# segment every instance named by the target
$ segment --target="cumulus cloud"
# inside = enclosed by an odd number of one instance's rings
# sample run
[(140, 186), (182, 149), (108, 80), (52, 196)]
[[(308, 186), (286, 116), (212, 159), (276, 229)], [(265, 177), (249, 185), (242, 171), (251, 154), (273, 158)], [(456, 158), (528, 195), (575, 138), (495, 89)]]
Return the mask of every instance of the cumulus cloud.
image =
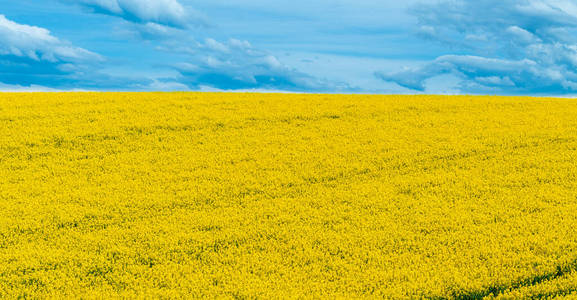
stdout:
[(104, 58), (98, 54), (74, 45), (55, 36), (48, 30), (44, 28), (16, 23), (0, 14), (0, 91), (43, 91), (66, 90), (97, 90), (101, 89), (124, 90), (139, 89), (143, 86), (147, 86), (154, 83), (153, 80), (142, 78), (130, 78), (107, 75), (98, 71), (100, 66), (105, 62)]
[(143, 86), (142, 85), (142, 90), (163, 91), (186, 91), (190, 90), (190, 88), (184, 84), (168, 79), (154, 79), (150, 84)]
[(101, 56), (85, 49), (75, 46), (52, 35), (48, 30), (38, 27), (20, 24), (7, 19), (4, 15), (0, 15), (0, 82), (11, 84), (22, 84), (26, 85), (45, 84), (52, 86), (56, 86), (63, 82), (71, 80), (71, 77), (82, 72), (86, 65), (104, 61)]
[(61, 90), (56, 89), (48, 87), (36, 85), (25, 86), (17, 85), (11, 85), (5, 84), (0, 82), (0, 92), (61, 92)]
[(75, 3), (93, 12), (103, 14), (119, 17), (130, 22), (142, 24), (155, 24), (175, 28), (184, 29), (193, 24), (199, 25), (205, 23), (204, 18), (194, 11), (186, 8), (177, 0), (61, 0), (70, 3)]
[(99, 60), (103, 59), (99, 55), (84, 49), (76, 47), (53, 36), (48, 30), (38, 27), (19, 24), (7, 19), (4, 15), (0, 15), (0, 55), (4, 57), (9, 56), (18, 57), (23, 59), (28, 59), (39, 62), (44, 61), (52, 63), (79, 62), (86, 61)]
[(577, 65), (577, 6), (573, 1), (557, 0), (489, 0), (485, 1), (445, 0), (431, 4), (423, 4), (411, 9), (419, 21), (418, 35), (446, 45), (451, 49), (468, 55), (444, 55), (417, 68), (409, 68), (394, 72), (376, 72), (377, 77), (415, 90), (426, 91), (426, 80), (442, 74), (453, 74), (461, 79), (460, 88), (462, 92), (531, 93), (564, 93), (577, 91), (577, 76), (575, 72)]
[(422, 91), (426, 90), (425, 81), (430, 78), (447, 73), (455, 75), (463, 79), (460, 85), (461, 90), (465, 91), (487, 93), (494, 91), (505, 91), (513, 93), (531, 92), (544, 93), (553, 93), (557, 91), (574, 91), (577, 87), (577, 73), (563, 67), (553, 65), (545, 67), (530, 59), (516, 60), (499, 59), (474, 56), (447, 55), (438, 58), (432, 62), (426, 63), (423, 67), (411, 68), (390, 74), (379, 72), (376, 76), (386, 81), (392, 81), (402, 86), (415, 90)]
[(189, 55), (189, 60), (173, 66), (181, 75), (179, 81), (194, 89), (205, 88), (212, 88), (224, 90), (236, 90), (259, 89), (295, 91), (319, 91), (340, 90), (348, 88), (343, 84), (337, 84), (316, 78), (289, 67), (281, 62), (274, 56), (254, 48), (249, 42), (235, 39), (231, 39), (225, 42), (221, 42), (208, 38), (203, 43), (198, 43), (193, 47), (163, 47), (164, 51), (178, 51)]
[[(165, 90), (206, 89), (238, 90), (255, 89), (301, 91), (328, 91), (346, 89), (346, 85), (329, 82), (298, 71), (280, 62), (275, 56), (255, 48), (248, 42), (235, 39), (224, 41), (208, 38), (198, 43), (192, 36), (206, 36), (207, 32), (192, 31), (191, 24), (207, 24), (206, 20), (191, 9), (180, 4), (178, 0), (60, 0), (69, 3), (75, 3), (94, 12), (118, 17), (127, 21), (118, 33), (138, 40), (155, 41), (157, 45), (156, 49), (164, 53), (158, 57), (165, 57), (173, 62), (177, 57), (184, 57), (180, 63), (171, 63), (168, 67), (177, 73), (177, 77), (161, 81), (155, 80), (140, 85), (145, 89), (154, 88)], [(157, 64), (169, 65), (160, 61)]]

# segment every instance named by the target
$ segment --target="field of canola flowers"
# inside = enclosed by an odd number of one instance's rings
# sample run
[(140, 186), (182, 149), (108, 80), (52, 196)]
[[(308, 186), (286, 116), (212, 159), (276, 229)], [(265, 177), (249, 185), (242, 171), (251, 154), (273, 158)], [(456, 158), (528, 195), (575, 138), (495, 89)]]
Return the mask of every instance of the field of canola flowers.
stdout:
[(471, 299), (492, 298), (560, 297), (577, 296), (577, 100), (503, 97), (165, 93), (40, 93), (36, 94), (0, 94), (0, 298), (73, 297), (80, 298), (139, 297), (222, 297), (235, 298), (322, 297), (449, 298)]

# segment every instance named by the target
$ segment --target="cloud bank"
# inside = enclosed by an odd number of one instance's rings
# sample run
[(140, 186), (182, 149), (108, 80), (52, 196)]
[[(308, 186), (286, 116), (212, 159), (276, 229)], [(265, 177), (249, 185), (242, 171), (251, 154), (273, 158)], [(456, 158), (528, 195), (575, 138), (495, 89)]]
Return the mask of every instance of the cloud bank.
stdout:
[(205, 21), (192, 10), (186, 8), (177, 0), (62, 0), (62, 1), (79, 5), (93, 12), (118, 17), (130, 22), (142, 24), (156, 24), (169, 27), (181, 29), (185, 29), (189, 27), (193, 24), (203, 24)]
[(466, 93), (491, 93), (514, 94), (530, 93), (559, 94), (577, 91), (577, 6), (573, 1), (555, 0), (490, 0), (484, 1), (445, 0), (432, 4), (422, 4), (412, 9), (412, 13), (418, 18), (419, 24), (418, 34), (422, 37), (446, 45), (454, 52), (467, 54), (445, 55), (419, 66), (394, 72), (376, 72), (377, 77), (417, 91), (426, 91), (426, 80), (442, 74), (451, 74), (461, 79), (458, 89)]
[(29, 85), (40, 84), (52, 86), (56, 86), (73, 81), (73, 77), (81, 73), (85, 66), (104, 61), (101, 56), (85, 49), (75, 46), (52, 35), (48, 30), (38, 27), (20, 24), (7, 19), (4, 15), (0, 15), (0, 82), (10, 84)]
[(293, 91), (326, 91), (344, 89), (347, 85), (340, 85), (316, 78), (289, 67), (279, 61), (276, 57), (265, 52), (254, 48), (249, 42), (235, 39), (231, 39), (225, 42), (221, 42), (208, 38), (202, 43), (196, 43), (195, 47), (176, 47), (164, 48), (165, 51), (178, 51), (188, 54), (189, 60), (172, 66), (181, 74), (179, 80), (191, 88), (196, 89), (209, 87), (214, 89), (229, 90), (263, 89)]
[(0, 55), (7, 57), (11, 56), (36, 61), (44, 61), (52, 63), (65, 62), (78, 62), (96, 60), (102, 59), (99, 55), (84, 49), (76, 47), (53, 36), (48, 30), (38, 27), (19, 24), (7, 19), (4, 15), (0, 15)]
[(154, 89), (158, 88), (203, 90), (204, 89), (227, 90), (333, 91), (346, 88), (345, 84), (337, 84), (313, 77), (281, 63), (276, 57), (254, 47), (248, 42), (232, 38), (226, 41), (218, 41), (213, 38), (204, 38), (203, 42), (197, 42), (196, 37), (210, 35), (208, 28), (189, 26), (196, 22), (209, 22), (201, 18), (196, 18), (193, 10), (182, 5), (176, 0), (61, 0), (70, 3), (74, 3), (86, 8), (92, 13), (111, 15), (125, 20), (124, 29), (128, 36), (141, 43), (153, 41), (156, 45), (155, 49), (159, 51), (159, 56), (173, 60), (180, 58), (179, 63), (163, 63), (160, 59), (157, 64), (165, 66), (178, 74), (173, 78), (154, 79), (150, 82), (139, 85), (144, 89)]

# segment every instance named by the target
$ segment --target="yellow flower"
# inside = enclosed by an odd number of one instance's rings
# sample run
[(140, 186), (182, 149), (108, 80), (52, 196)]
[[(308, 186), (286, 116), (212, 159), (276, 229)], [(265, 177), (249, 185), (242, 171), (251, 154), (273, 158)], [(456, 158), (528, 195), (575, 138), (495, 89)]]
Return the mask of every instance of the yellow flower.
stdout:
[(189, 298), (497, 298), (501, 299), (576, 296), (577, 284), (577, 101), (566, 99), (509, 97), (324, 95), (191, 93), (79, 93), (13, 94), (0, 94), (0, 298)]

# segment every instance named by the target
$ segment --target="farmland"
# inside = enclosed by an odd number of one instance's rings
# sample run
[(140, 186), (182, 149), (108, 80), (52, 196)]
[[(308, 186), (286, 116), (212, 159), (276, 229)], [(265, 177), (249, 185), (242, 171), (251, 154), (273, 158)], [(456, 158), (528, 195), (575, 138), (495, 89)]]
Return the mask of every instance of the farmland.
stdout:
[(0, 298), (72, 297), (95, 298), (124, 297), (189, 297), (272, 298), (276, 297), (507, 298), (577, 296), (577, 101), (572, 99), (507, 97), (182, 93), (0, 93)]

